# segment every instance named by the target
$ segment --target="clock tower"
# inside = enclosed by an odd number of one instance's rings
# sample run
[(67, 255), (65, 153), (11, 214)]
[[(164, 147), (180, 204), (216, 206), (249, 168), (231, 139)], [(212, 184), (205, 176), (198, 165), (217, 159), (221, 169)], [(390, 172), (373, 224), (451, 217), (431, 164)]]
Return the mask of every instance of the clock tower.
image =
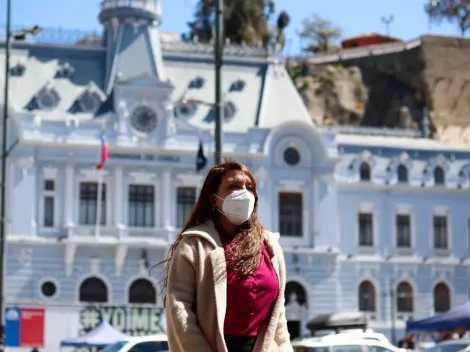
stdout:
[(104, 43), (106, 47), (105, 90), (108, 96), (113, 96), (117, 120), (115, 124), (115, 129), (119, 138), (138, 140), (148, 143), (163, 143), (169, 132), (173, 118), (173, 109), (171, 98), (173, 87), (166, 74), (162, 56), (158, 27), (162, 19), (162, 14), (159, 0), (104, 0), (101, 4), (101, 10), (99, 18), (104, 27)]

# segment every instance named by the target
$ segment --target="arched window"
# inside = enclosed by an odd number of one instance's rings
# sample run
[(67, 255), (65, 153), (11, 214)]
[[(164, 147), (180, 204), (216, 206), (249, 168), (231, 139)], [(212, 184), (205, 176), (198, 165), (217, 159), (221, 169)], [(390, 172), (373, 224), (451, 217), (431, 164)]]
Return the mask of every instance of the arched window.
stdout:
[(361, 163), (359, 173), (360, 171), (360, 180), (363, 181), (370, 181), (371, 179), (371, 169), (369, 163), (368, 163), (364, 161), (364, 162)]
[(146, 279), (137, 279), (129, 286), (128, 299), (128, 303), (135, 304), (156, 304), (157, 294), (156, 289), (152, 282)]
[(397, 311), (400, 313), (408, 313), (413, 312), (413, 290), (411, 285), (407, 282), (401, 282), (397, 287), (396, 293), (396, 297)]
[(397, 169), (397, 173), (398, 183), (408, 183), (408, 169), (405, 165), (401, 164), (400, 164)]
[(285, 294), (285, 304), (287, 305), (289, 304), (292, 297), (295, 297), (296, 300), (299, 305), (302, 305), (307, 304), (307, 295), (305, 290), (303, 286), (297, 282), (293, 281), (290, 281), (286, 283)]
[(449, 288), (446, 284), (441, 282), (437, 284), (434, 288), (433, 296), (434, 302), (434, 311), (437, 313), (442, 313), (446, 312), (451, 309), (450, 308), (450, 292)]
[(440, 166), (436, 166), (434, 169), (434, 174), (433, 172), (434, 180), (434, 184), (437, 185), (444, 185), (445, 183), (445, 174), (443, 168)]
[(96, 277), (89, 277), (82, 282), (79, 289), (79, 302), (96, 303), (108, 303), (108, 289), (105, 283), (100, 279)]
[(304, 287), (299, 283), (295, 281), (290, 281), (286, 283), (285, 294), (285, 303), (287, 323), (287, 327), (292, 339), (302, 336), (302, 323), (308, 316), (308, 300), (307, 293)]
[(370, 281), (363, 281), (360, 285), (358, 294), (359, 310), (365, 312), (376, 312), (376, 294), (375, 289), (373, 285)]

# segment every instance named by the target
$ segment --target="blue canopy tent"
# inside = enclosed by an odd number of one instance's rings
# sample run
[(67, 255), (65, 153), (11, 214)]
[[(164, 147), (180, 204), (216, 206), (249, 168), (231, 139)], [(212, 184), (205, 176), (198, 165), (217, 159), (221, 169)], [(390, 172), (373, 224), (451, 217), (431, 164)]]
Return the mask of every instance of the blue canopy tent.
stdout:
[(445, 313), (428, 318), (423, 319), (414, 321), (407, 321), (407, 332), (416, 331), (427, 332), (444, 330), (448, 331), (456, 329), (463, 328), (470, 329), (470, 301), (465, 304), (461, 306), (455, 308)]
[(113, 344), (117, 342), (127, 341), (130, 337), (113, 328), (108, 322), (102, 322), (101, 324), (87, 334), (83, 336), (78, 337), (64, 340), (61, 341), (61, 347), (74, 347), (78, 348), (83, 347), (105, 347), (109, 345)]

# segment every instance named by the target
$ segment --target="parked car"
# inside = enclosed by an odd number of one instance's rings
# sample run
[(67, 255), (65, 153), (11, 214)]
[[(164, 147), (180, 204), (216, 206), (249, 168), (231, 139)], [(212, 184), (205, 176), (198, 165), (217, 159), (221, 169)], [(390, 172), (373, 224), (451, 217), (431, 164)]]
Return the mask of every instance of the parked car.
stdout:
[(467, 351), (465, 352), (470, 351), (470, 339), (458, 339), (454, 340), (448, 340), (441, 342), (434, 346), (428, 349), (426, 349), (426, 352), (448, 352)]
[(358, 339), (362, 339), (374, 341), (377, 341), (383, 344), (387, 345), (391, 344), (388, 338), (383, 334), (374, 332), (373, 330), (365, 330), (367, 331), (359, 330), (344, 330), (338, 333), (331, 333), (326, 335), (311, 337), (306, 337), (295, 340), (305, 342), (310, 341), (314, 342), (335, 340), (336, 341), (339, 339), (345, 339), (349, 340), (354, 339), (354, 340)]
[(152, 335), (140, 337), (133, 337), (126, 341), (116, 343), (107, 347), (103, 352), (169, 352), (169, 347), (167, 337), (165, 334), (160, 334), (156, 335)]
[(405, 351), (387, 343), (383, 343), (379, 341), (371, 339), (367, 339), (342, 336), (343, 337), (338, 337), (339, 333), (336, 339), (330, 338), (326, 339), (322, 338), (313, 338), (296, 341), (292, 343), (295, 352), (400, 352)]

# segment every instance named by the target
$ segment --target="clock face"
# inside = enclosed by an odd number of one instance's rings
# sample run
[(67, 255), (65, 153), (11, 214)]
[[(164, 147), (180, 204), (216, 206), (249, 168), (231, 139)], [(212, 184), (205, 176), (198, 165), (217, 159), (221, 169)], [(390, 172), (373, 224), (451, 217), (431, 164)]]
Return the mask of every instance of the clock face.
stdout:
[(131, 117), (131, 124), (134, 129), (139, 133), (148, 134), (152, 132), (156, 129), (157, 125), (158, 119), (157, 113), (151, 108), (147, 106), (139, 106), (132, 112)]

